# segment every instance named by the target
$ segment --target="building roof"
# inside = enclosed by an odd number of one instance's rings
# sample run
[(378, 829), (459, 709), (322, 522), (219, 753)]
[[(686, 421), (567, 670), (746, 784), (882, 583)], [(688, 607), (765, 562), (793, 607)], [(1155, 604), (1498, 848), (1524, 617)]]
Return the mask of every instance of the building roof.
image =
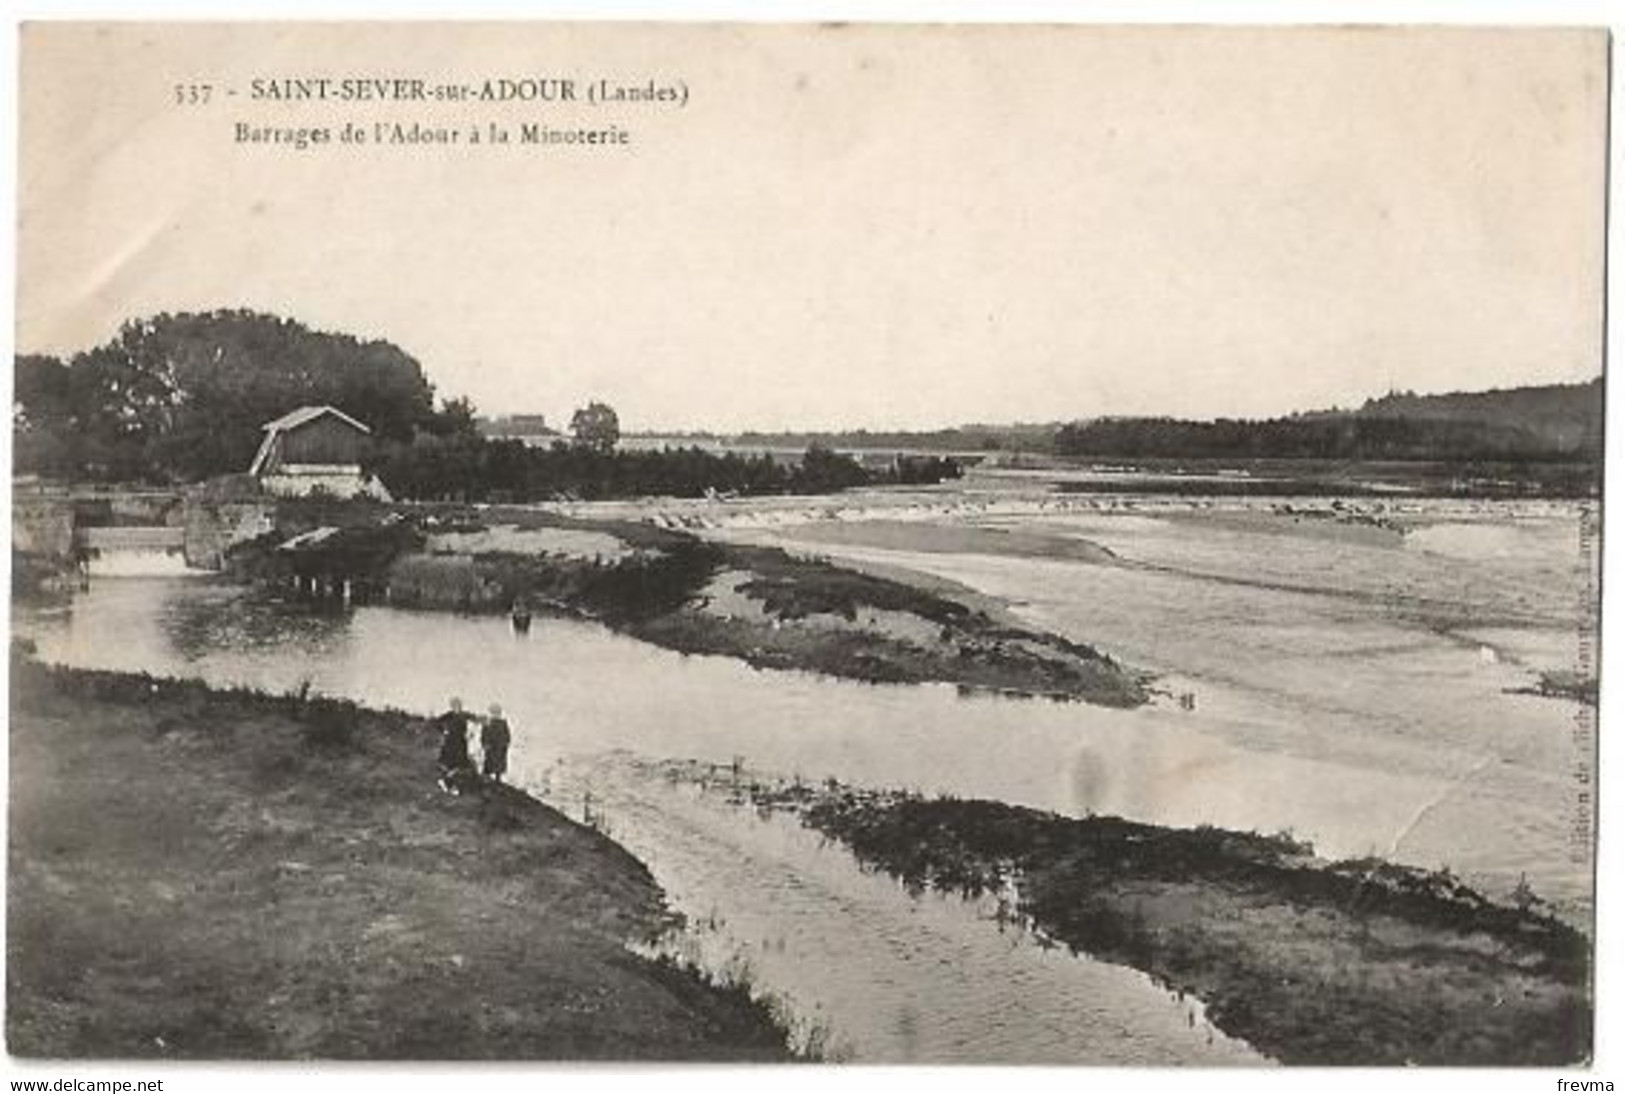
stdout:
[(370, 427), (330, 405), (318, 405), (301, 407), (263, 425), (261, 430), (274, 432), (292, 429), (327, 414), (332, 414), (341, 420), (365, 433), (371, 434)]
[(275, 439), (279, 434), (299, 427), (326, 415), (332, 415), (363, 433), (372, 434), (369, 427), (330, 405), (301, 407), (267, 423), (261, 427), (265, 435), (250, 466), (249, 474), (257, 476), (263, 471), (271, 455)]

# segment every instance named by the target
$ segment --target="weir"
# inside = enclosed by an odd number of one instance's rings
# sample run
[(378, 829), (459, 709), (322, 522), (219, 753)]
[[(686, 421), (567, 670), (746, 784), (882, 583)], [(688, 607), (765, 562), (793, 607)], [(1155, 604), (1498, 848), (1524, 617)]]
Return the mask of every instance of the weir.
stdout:
[(92, 573), (161, 573), (222, 569), (225, 553), (234, 545), (267, 533), (273, 526), (273, 502), (262, 497), (221, 497), (203, 487), (186, 490), (94, 489), (21, 477), (13, 483), (12, 534), (13, 551), (55, 567), (82, 569)]
[(173, 573), (187, 570), (185, 554), (185, 529), (181, 527), (156, 526), (81, 527), (76, 534), (85, 571), (92, 576), (99, 576)]

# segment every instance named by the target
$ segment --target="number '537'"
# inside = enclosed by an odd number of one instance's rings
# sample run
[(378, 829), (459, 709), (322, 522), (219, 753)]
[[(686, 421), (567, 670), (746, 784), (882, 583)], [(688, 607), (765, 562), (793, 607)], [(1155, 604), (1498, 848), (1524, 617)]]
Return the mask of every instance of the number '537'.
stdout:
[(182, 83), (175, 84), (173, 90), (175, 103), (181, 105), (205, 105), (210, 101), (213, 89), (212, 84), (204, 83)]

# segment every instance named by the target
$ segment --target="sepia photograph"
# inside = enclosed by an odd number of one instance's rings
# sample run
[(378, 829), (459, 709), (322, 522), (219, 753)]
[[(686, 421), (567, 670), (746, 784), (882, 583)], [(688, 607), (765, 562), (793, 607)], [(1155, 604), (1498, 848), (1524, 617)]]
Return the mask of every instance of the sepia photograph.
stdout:
[(1596, 1058), (1599, 737), (1610, 31), (1602, 26), (61, 21), (18, 28), (4, 1035), (11, 1062), (408, 1062), (1552, 1068), (1583, 1079)]

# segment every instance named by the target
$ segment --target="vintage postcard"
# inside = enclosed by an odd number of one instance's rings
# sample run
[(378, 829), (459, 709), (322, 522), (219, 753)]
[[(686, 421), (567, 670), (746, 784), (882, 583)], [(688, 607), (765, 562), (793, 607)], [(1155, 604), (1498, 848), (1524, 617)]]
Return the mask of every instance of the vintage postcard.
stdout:
[(6, 1051), (16, 1060), (584, 1060), (1127, 1065), (1588, 1065), (1592, 1057), (1609, 33), (1585, 28), (43, 22), (21, 28), (17, 352), (13, 365)]

